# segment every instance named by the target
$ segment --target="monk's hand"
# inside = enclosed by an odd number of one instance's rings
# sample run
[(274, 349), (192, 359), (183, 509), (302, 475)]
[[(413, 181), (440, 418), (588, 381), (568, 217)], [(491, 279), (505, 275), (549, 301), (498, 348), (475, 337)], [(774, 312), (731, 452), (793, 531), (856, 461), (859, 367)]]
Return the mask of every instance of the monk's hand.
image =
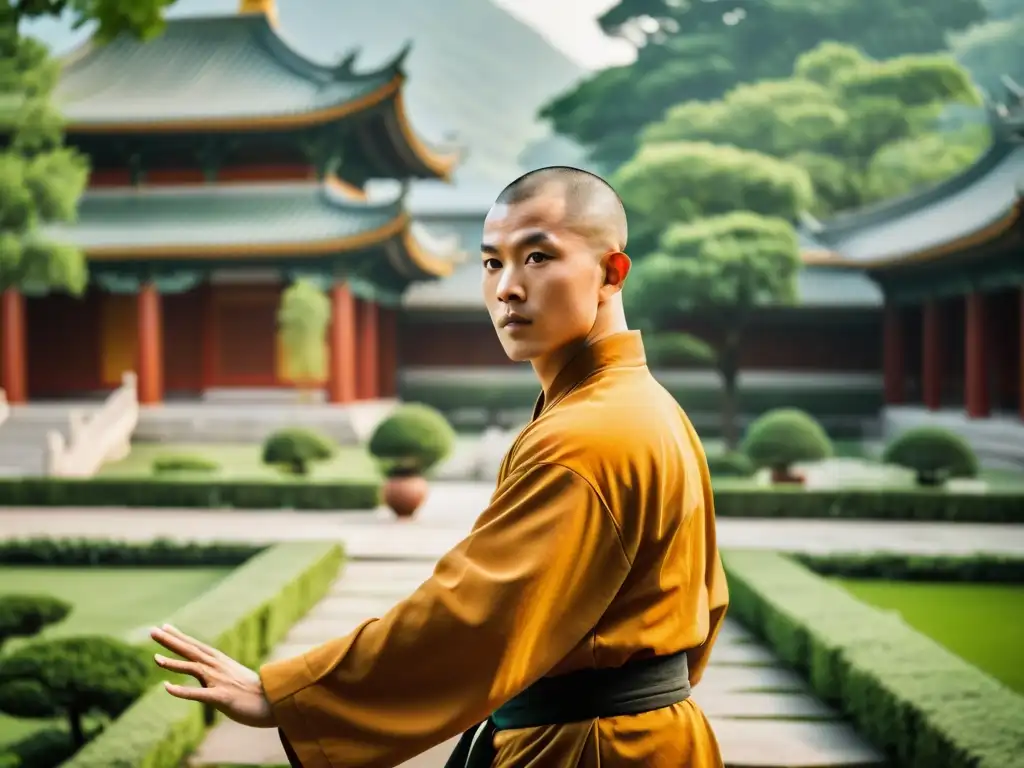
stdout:
[(159, 666), (170, 671), (190, 675), (198, 681), (201, 687), (179, 685), (164, 682), (166, 690), (175, 697), (209, 704), (233, 720), (246, 726), (265, 728), (275, 727), (276, 723), (272, 708), (263, 689), (259, 674), (221, 652), (187, 635), (170, 625), (151, 629), (151, 637), (162, 646), (182, 657), (174, 660), (156, 653), (155, 660)]

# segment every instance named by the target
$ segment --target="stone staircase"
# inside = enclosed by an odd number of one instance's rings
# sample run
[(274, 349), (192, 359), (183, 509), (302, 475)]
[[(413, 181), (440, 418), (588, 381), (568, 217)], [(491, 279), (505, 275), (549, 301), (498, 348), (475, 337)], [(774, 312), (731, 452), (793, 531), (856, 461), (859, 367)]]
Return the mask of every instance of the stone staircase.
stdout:
[(138, 425), (134, 433), (133, 441), (164, 443), (261, 443), (275, 430), (292, 427), (311, 427), (328, 435), (340, 445), (355, 445), (365, 441), (374, 427), (395, 405), (394, 401), (381, 400), (342, 406), (312, 403), (304, 404), (265, 400), (244, 401), (208, 400), (204, 402), (171, 402), (141, 409)]
[(47, 433), (54, 430), (68, 439), (70, 430), (70, 413), (77, 408), (87, 414), (98, 406), (93, 405), (83, 408), (73, 405), (47, 405), (36, 404), (27, 406), (11, 406), (9, 416), (0, 426), (0, 476), (41, 476), (47, 473)]

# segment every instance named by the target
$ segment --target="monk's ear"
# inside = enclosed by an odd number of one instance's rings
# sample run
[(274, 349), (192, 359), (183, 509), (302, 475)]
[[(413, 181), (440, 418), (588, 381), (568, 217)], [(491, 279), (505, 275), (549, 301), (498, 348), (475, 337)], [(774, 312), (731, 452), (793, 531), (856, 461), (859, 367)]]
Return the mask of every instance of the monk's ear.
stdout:
[(621, 290), (631, 267), (631, 260), (625, 253), (617, 251), (607, 255), (605, 259), (605, 287), (613, 289), (615, 291)]

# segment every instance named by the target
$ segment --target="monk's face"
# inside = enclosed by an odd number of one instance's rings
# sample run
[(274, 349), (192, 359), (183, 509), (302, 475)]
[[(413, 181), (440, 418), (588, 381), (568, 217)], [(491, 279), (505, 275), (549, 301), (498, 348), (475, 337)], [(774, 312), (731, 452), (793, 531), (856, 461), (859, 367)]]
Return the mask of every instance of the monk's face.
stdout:
[(496, 204), (485, 219), (481, 252), (483, 294), (490, 317), (505, 352), (513, 361), (537, 361), (585, 339), (594, 326), (605, 281), (601, 250), (571, 216), (564, 198), (557, 189), (511, 205)]

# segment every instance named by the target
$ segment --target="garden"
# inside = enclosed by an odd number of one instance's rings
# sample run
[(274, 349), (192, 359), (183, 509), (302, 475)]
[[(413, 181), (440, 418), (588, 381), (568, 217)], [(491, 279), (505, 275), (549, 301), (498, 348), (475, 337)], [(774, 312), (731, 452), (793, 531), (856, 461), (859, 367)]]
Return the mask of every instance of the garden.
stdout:
[(813, 556), (761, 551), (728, 551), (723, 553), (731, 594), (730, 614), (760, 636), (782, 660), (806, 677), (815, 693), (851, 720), (857, 731), (885, 753), (891, 764), (903, 768), (1013, 768), (1024, 765), (1024, 701), (1019, 655), (1024, 629), (1021, 599), (1024, 595), (1024, 559), (985, 556), (943, 557), (910, 557), (897, 555)]
[(198, 745), (215, 719), (213, 712), (167, 696), (159, 682), (169, 676), (151, 661), (157, 645), (149, 639), (149, 626), (167, 621), (222, 649), (250, 666), (257, 666), (293, 624), (324, 596), (342, 566), (343, 552), (336, 543), (292, 542), (263, 548), (231, 544), (191, 544), (162, 541), (136, 545), (109, 541), (33, 539), (0, 542), (0, 719), (0, 767), (5, 768), (176, 766)]

